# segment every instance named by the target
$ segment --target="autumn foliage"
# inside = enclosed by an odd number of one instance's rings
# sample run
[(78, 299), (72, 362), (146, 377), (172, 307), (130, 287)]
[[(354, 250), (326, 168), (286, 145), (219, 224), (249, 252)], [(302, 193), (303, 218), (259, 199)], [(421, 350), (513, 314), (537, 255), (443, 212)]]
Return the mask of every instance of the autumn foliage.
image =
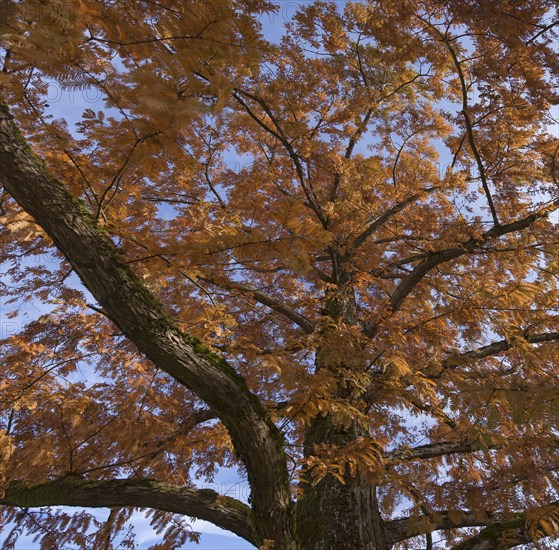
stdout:
[[(553, 548), (559, 525), (559, 441), (558, 222), (559, 200), (557, 115), (559, 68), (556, 1), (397, 0), (358, 2), (303, 2), (278, 35), (281, 8), (263, 0), (48, 0), (6, 0), (1, 7), (0, 137), (2, 322), (12, 317), (20, 330), (3, 334), (0, 367), (0, 495), (3, 548), (10, 549), (21, 532), (35, 534), (42, 548), (109, 548), (135, 545), (129, 519), (134, 510), (144, 509), (161, 535), (160, 548), (176, 548), (198, 536), (187, 527), (190, 516), (214, 522), (262, 548), (285, 550), (420, 548), (486, 549), (536, 543)], [(252, 489), (249, 504), (199, 488), (200, 481), (211, 481), (220, 467), (239, 467)], [(95, 97), (76, 120), (53, 118), (52, 87), (83, 97)], [(89, 506), (112, 509), (104, 523), (89, 513)], [(78, 506), (74, 515), (57, 505)]]

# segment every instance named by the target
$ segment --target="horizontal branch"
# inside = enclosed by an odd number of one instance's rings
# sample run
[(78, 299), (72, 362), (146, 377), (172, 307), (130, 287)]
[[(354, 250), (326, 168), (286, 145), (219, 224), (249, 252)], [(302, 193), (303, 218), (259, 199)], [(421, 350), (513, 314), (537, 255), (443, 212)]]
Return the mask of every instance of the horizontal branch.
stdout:
[(516, 518), (489, 526), (484, 529), (477, 535), (469, 538), (459, 544), (452, 547), (452, 550), (481, 550), (497, 548), (504, 550), (523, 544), (533, 542), (529, 532), (525, 528), (525, 521), (524, 514), (521, 514)]
[(486, 527), (476, 535), (465, 540), (452, 548), (452, 550), (486, 550), (498, 548), (503, 550), (524, 544), (536, 542), (545, 537), (559, 534), (559, 501), (555, 501), (546, 505), (520, 513), (514, 514), (512, 518), (503, 514), (482, 510), (474, 512), (457, 510), (449, 511), (440, 511), (417, 517), (404, 518), (386, 522), (387, 543), (392, 544), (417, 536), (440, 530), (446, 530), (470, 527)]
[(554, 501), (547, 505), (518, 514), (514, 518), (496, 523), (491, 524), (474, 536), (453, 547), (452, 550), (485, 550), (489, 548), (496, 548), (504, 550), (518, 546), (537, 542), (543, 538), (550, 536), (557, 536), (559, 532), (559, 501)]
[(467, 511), (439, 511), (432, 514), (415, 517), (396, 519), (385, 523), (387, 542), (393, 544), (417, 536), (439, 530), (445, 530), (468, 527), (485, 526), (499, 521), (499, 516), (489, 512), (482, 512), (474, 513)]
[(236, 499), (220, 495), (215, 491), (207, 489), (196, 489), (172, 486), (149, 479), (130, 479), (102, 481), (69, 477), (43, 483), (31, 484), (23, 482), (13, 482), (7, 487), (4, 497), (0, 499), (0, 505), (33, 508), (47, 506), (112, 507), (129, 507), (150, 508), (188, 516), (210, 522), (221, 528), (232, 532), (257, 546), (258, 540), (252, 523), (250, 507)]
[(197, 425), (208, 421), (217, 419), (218, 417), (213, 410), (209, 409), (200, 409), (195, 411), (191, 417), (187, 419), (185, 423), (187, 428), (193, 427)]
[[(470, 361), (486, 358), (501, 353), (510, 349), (512, 345), (510, 340), (503, 339), (470, 351), (458, 354), (454, 354), (443, 360), (441, 366), (445, 368), (458, 365)], [(522, 337), (527, 343), (535, 344), (555, 341), (559, 341), (559, 332), (553, 331), (554, 332), (540, 333)]]
[(446, 441), (440, 442), (432, 443), (415, 447), (398, 449), (388, 452), (383, 455), (386, 461), (396, 461), (422, 460), (455, 454), (470, 453), (482, 450), (501, 448), (501, 444), (496, 444), (466, 441)]

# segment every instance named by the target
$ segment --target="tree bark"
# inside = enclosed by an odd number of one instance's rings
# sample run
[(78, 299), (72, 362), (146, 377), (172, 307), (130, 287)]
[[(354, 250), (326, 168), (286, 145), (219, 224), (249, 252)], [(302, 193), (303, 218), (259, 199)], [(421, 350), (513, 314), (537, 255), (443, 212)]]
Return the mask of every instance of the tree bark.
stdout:
[[(301, 550), (384, 550), (388, 548), (386, 541), (384, 523), (379, 512), (375, 486), (360, 471), (355, 475), (344, 475), (344, 484), (332, 475), (327, 475), (314, 485), (310, 473), (306, 472), (302, 485), (303, 493), (297, 504), (297, 531)], [(369, 433), (355, 421), (348, 427), (341, 427), (331, 415), (315, 417), (305, 432), (304, 453), (305, 457), (315, 454), (315, 446), (324, 444), (342, 448), (362, 437), (368, 439)], [(344, 271), (339, 255), (334, 251), (336, 258), (333, 277), (337, 282), (337, 288), (327, 295), (325, 313), (335, 321), (341, 319), (349, 325), (356, 323), (356, 301), (350, 279)], [(343, 366), (344, 368), (361, 367), (358, 365), (340, 365), (324, 364), (322, 355), (318, 349), (316, 370), (325, 369), (334, 371)], [(335, 398), (347, 398), (347, 388), (340, 387), (335, 392)]]
[(57, 506), (61, 505), (93, 508), (100, 507), (136, 507), (157, 509), (205, 520), (232, 532), (257, 546), (259, 540), (254, 528), (251, 511), (249, 506), (235, 499), (220, 495), (212, 490), (171, 486), (148, 479), (88, 480), (78, 477), (68, 477), (43, 483), (30, 484), (22, 482), (13, 482), (6, 488), (4, 496), (0, 500), (1, 505), (27, 507)]
[[(386, 541), (384, 523), (380, 515), (376, 495), (376, 487), (360, 474), (353, 476), (345, 475), (343, 484), (332, 475), (327, 475), (313, 486), (311, 477), (307, 474), (303, 486), (304, 492), (297, 505), (297, 528), (301, 550), (384, 550), (389, 548)], [(343, 446), (363, 435), (357, 424), (345, 430), (334, 426), (331, 417), (316, 417), (306, 432), (305, 447), (305, 456), (312, 454), (314, 445), (324, 443)]]

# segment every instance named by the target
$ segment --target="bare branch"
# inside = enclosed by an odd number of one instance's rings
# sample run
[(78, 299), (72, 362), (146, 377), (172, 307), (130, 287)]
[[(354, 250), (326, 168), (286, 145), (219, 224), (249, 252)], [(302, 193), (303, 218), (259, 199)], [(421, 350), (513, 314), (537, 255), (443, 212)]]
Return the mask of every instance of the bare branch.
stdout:
[[(482, 511), (474, 513), (467, 511), (456, 511), (450, 512), (445, 510), (413, 518), (402, 518), (386, 522), (387, 543), (392, 544), (417, 536), (439, 530), (444, 530), (468, 527), (485, 526), (498, 522), (502, 519), (498, 514)], [(451, 520), (449, 516), (452, 516), (455, 521)]]
[[(470, 361), (478, 360), (498, 354), (511, 349), (511, 341), (504, 339), (470, 351), (459, 354), (452, 355), (446, 358), (442, 363), (442, 368), (445, 369), (454, 366), (460, 365)], [(532, 344), (550, 342), (559, 340), (559, 332), (553, 332), (541, 333), (530, 335), (525, 335), (523, 338), (528, 342)]]
[(435, 458), (454, 454), (471, 453), (481, 450), (492, 449), (499, 449), (503, 444), (494, 444), (460, 440), (458, 441), (448, 441), (433, 443), (415, 447), (397, 449), (384, 454), (385, 460), (398, 462), (398, 461), (421, 460)]
[(213, 285), (229, 290), (237, 290), (252, 296), (254, 300), (281, 314), (291, 321), (296, 324), (307, 334), (312, 334), (315, 329), (314, 324), (308, 319), (289, 306), (285, 304), (273, 297), (261, 291), (253, 289), (243, 284), (229, 280), (225, 281), (204, 276), (199, 279)]

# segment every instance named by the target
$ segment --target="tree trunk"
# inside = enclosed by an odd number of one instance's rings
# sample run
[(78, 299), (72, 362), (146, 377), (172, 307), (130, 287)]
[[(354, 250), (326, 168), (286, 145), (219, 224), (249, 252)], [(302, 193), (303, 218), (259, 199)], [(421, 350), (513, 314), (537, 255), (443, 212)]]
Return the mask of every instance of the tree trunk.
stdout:
[[(297, 505), (297, 527), (300, 546), (300, 550), (384, 550), (388, 548), (385, 537), (384, 525), (378, 509), (375, 487), (361, 475), (353, 477), (345, 475), (345, 485), (330, 474), (313, 486), (309, 476), (302, 487), (304, 492)], [(305, 434), (305, 456), (312, 454), (314, 444), (325, 443), (343, 446), (362, 434), (360, 428), (355, 425), (348, 429), (343, 430), (334, 426), (330, 417), (316, 417)]]
[[(345, 484), (329, 474), (312, 486), (312, 479), (307, 473), (302, 484), (303, 493), (297, 504), (297, 531), (300, 550), (384, 550), (389, 548), (386, 541), (384, 524), (379, 511), (376, 495), (376, 487), (360, 473), (354, 476), (344, 475)], [(361, 437), (369, 437), (368, 433), (356, 422), (345, 429), (336, 424), (330, 415), (315, 417), (305, 433), (304, 450), (304, 457), (314, 454), (314, 445), (324, 444), (343, 447)], [(338, 283), (336, 289), (332, 289), (327, 293), (325, 313), (333, 320), (341, 319), (350, 325), (356, 322), (356, 301), (350, 279), (341, 266), (341, 259), (336, 252), (337, 262), (332, 278)], [(317, 355), (316, 371), (326, 368), (334, 371), (341, 365), (329, 365), (324, 363), (319, 349)], [(335, 397), (347, 397), (347, 388), (340, 387), (335, 393)], [(359, 369), (361, 365), (352, 365)]]

